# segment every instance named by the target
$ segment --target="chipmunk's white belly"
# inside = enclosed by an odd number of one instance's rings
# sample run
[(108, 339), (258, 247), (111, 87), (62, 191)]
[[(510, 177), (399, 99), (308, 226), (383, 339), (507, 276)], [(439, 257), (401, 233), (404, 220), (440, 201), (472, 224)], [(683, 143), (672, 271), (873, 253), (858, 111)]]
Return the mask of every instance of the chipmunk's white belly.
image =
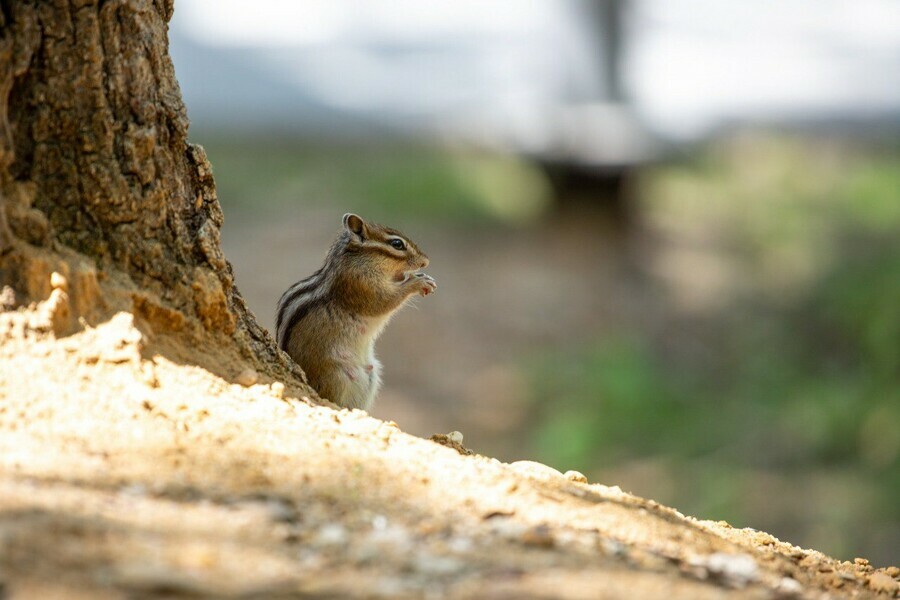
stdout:
[(352, 341), (342, 353), (341, 357), (345, 362), (345, 372), (346, 376), (344, 406), (360, 408), (369, 411), (381, 386), (381, 373), (382, 367), (375, 355), (374, 348), (375, 342), (388, 321), (388, 317), (383, 318), (359, 320), (357, 335), (351, 337)]
[(360, 408), (364, 410), (370, 409), (380, 388), (381, 382), (381, 365), (372, 353), (365, 362), (351, 361), (344, 364), (344, 388), (340, 404), (350, 408)]

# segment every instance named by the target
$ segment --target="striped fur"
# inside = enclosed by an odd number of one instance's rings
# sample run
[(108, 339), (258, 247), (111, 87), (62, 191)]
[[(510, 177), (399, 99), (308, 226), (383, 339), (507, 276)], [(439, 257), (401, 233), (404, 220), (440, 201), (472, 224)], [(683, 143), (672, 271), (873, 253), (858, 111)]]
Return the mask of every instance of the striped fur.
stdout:
[(323, 269), (321, 268), (312, 275), (292, 285), (280, 298), (277, 306), (276, 321), (276, 338), (278, 345), (281, 350), (287, 351), (287, 332), (291, 330), (304, 315), (308, 313), (311, 304), (317, 297), (316, 291), (322, 287)]

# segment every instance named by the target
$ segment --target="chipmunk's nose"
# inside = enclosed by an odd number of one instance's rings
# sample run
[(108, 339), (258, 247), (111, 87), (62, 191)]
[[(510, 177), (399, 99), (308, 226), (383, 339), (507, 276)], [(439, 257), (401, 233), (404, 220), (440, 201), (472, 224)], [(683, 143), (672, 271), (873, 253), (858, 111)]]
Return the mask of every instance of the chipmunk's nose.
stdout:
[(430, 261), (429, 260), (427, 256), (422, 256), (420, 260), (419, 269), (424, 269), (428, 267)]

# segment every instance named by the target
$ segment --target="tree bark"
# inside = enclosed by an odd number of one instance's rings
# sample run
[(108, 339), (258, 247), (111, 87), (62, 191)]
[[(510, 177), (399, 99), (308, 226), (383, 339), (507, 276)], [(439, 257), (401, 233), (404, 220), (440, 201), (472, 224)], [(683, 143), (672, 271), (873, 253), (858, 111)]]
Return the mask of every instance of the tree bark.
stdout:
[(203, 148), (188, 142), (188, 120), (168, 51), (168, 23), (173, 11), (173, 0), (0, 0), (0, 286), (12, 287), (21, 301), (40, 300), (50, 294), (50, 270), (63, 271), (75, 316), (91, 322), (107, 319), (114, 310), (130, 310), (153, 332), (184, 337), (185, 344), (224, 344), (258, 369), (308, 394), (299, 368), (277, 350), (269, 334), (256, 323), (235, 286), (232, 271), (221, 250), (219, 234), (223, 219), (212, 171)]

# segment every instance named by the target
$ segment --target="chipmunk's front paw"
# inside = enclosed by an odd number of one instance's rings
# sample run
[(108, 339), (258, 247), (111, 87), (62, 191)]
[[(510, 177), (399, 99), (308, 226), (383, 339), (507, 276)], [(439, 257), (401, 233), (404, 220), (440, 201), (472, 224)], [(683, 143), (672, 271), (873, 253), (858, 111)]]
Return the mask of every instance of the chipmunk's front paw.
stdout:
[(436, 282), (434, 278), (429, 275), (422, 273), (417, 273), (413, 275), (416, 283), (419, 287), (419, 292), (423, 297), (433, 293), (436, 289)]

